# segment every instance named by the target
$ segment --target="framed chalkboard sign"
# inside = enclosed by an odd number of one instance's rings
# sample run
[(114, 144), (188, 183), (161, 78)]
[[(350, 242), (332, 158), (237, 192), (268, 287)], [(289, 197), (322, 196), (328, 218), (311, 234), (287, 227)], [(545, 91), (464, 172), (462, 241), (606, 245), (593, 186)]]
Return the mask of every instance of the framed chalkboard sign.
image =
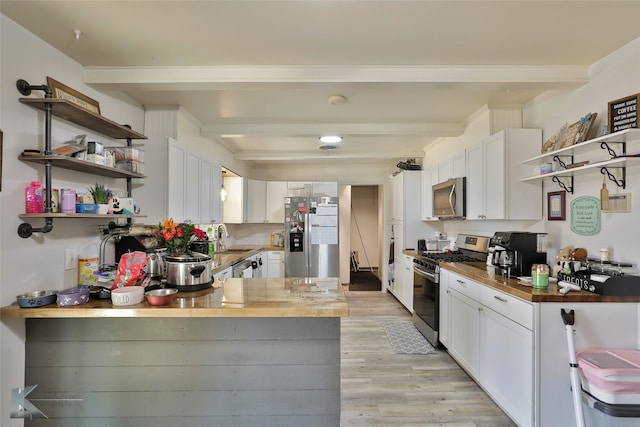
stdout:
[(612, 101), (608, 103), (608, 129), (610, 133), (630, 128), (638, 128), (638, 105), (640, 102), (640, 94), (636, 94), (627, 97)]

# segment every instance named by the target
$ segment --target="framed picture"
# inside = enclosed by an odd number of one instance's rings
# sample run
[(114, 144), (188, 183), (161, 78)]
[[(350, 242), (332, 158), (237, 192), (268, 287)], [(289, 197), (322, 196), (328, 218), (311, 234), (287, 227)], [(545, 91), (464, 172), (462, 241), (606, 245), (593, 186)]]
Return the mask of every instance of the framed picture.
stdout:
[(82, 108), (95, 114), (100, 115), (100, 111), (99, 102), (67, 86), (48, 76), (47, 79), (47, 85), (51, 88), (54, 98), (66, 100)]
[(547, 195), (547, 205), (548, 211), (547, 220), (566, 220), (566, 191), (558, 191), (556, 192), (549, 192)]

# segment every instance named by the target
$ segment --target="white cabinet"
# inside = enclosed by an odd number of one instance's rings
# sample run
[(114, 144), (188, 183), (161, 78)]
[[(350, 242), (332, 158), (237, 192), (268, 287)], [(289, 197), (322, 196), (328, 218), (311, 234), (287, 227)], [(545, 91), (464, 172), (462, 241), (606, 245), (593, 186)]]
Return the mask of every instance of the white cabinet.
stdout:
[(507, 129), (493, 135), (467, 151), (466, 171), (467, 219), (537, 220), (542, 218), (542, 186), (521, 181), (527, 174), (527, 168), (522, 167), (521, 162), (541, 150), (541, 129)]
[[(285, 273), (284, 261), (285, 263), (284, 251), (266, 251), (267, 268), (266, 277), (271, 277), (275, 278), (280, 277), (284, 277)], [(264, 255), (262, 259), (265, 259)]]
[(186, 145), (169, 137), (168, 143), (167, 204), (168, 216), (178, 222), (187, 221), (198, 223), (221, 222), (221, 215), (219, 191), (220, 185), (220, 166), (216, 164), (205, 156), (187, 149)]
[(432, 186), (438, 183), (438, 170), (437, 166), (432, 166), (422, 170), (422, 221), (437, 220), (437, 218), (433, 217), (433, 203)]
[(266, 207), (266, 216), (269, 223), (284, 223), (284, 200), (287, 195), (287, 181), (268, 181), (266, 187), (267, 192)]
[(450, 309), (449, 270), (440, 269), (439, 290), (439, 323), (438, 338), (440, 343), (446, 347), (449, 347), (450, 326)]
[[(480, 358), (479, 379), (483, 387), (492, 397), (519, 426), (528, 427), (533, 425), (534, 349), (533, 331), (525, 327), (502, 314), (482, 304), (479, 322), (481, 343), (479, 351)], [(503, 306), (507, 312), (514, 308), (514, 315), (520, 315), (525, 314), (532, 318), (532, 305), (496, 290), (483, 286), (483, 297), (486, 292), (488, 298)]]
[(315, 195), (323, 195), (331, 197), (338, 197), (338, 186), (337, 181), (320, 181), (312, 182), (291, 181), (287, 182), (288, 194), (289, 197), (309, 197)]
[(466, 153), (463, 149), (463, 151), (443, 161), (439, 162), (437, 166), (438, 172), (438, 181), (433, 183), (436, 184), (453, 178), (457, 178), (466, 176)]
[(395, 273), (396, 271), (395, 283), (392, 292), (397, 299), (411, 312), (413, 312), (413, 261), (414, 257), (401, 253), (395, 257)]
[(440, 275), (440, 341), (447, 347), (450, 354), (487, 392), (519, 426), (528, 427), (534, 424), (534, 375), (535, 371), (534, 354), (534, 309), (532, 304), (453, 272), (442, 269)]
[(166, 184), (167, 190), (167, 216), (174, 219), (177, 222), (181, 222), (187, 219), (186, 204), (186, 184), (187, 180), (186, 175), (187, 149), (185, 144), (168, 137), (168, 151), (167, 180)]
[(218, 272), (213, 275), (214, 281), (219, 281), (221, 277), (225, 279), (232, 278), (232, 267), (229, 267), (225, 269)]
[(479, 356), (479, 306), (478, 300), (480, 284), (450, 271), (449, 287), (450, 295), (450, 304), (449, 345), (448, 349), (450, 353), (470, 375), (478, 378)]
[(417, 245), (417, 240), (426, 235), (426, 228), (421, 219), (422, 201), (422, 171), (404, 171), (385, 183), (384, 189), (385, 223), (385, 235), (384, 240), (387, 249), (393, 231), (394, 243), (394, 263), (389, 266), (389, 251), (385, 249), (383, 263), (382, 275), (385, 288), (389, 289), (408, 310), (412, 312), (413, 290), (413, 264), (411, 259), (408, 265), (402, 265), (403, 250), (409, 248), (415, 249)]
[(244, 204), (243, 200), (244, 196), (244, 179), (241, 177), (223, 177), (224, 187), (227, 193), (226, 199), (223, 203), (223, 223), (238, 224), (245, 222)]
[(247, 179), (245, 204), (246, 212), (246, 223), (262, 223), (267, 222), (266, 210), (267, 200), (267, 182), (262, 180)]
[(246, 190), (244, 195), (245, 217), (245, 222), (252, 223), (284, 223), (284, 200), (286, 197), (301, 196), (308, 196), (322, 194), (326, 194), (337, 198), (337, 182), (298, 182), (276, 181), (267, 181), (248, 179), (246, 181)]

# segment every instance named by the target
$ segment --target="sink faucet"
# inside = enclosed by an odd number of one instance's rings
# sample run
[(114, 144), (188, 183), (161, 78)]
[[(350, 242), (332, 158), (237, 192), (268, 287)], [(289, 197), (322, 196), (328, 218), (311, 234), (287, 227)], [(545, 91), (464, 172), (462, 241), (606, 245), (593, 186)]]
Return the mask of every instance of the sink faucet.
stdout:
[(227, 237), (228, 239), (229, 236), (226, 225), (223, 223), (218, 223), (217, 226), (216, 230), (218, 234), (219, 233), (224, 232), (225, 237)]
[(212, 223), (209, 228), (213, 232), (213, 236), (215, 251), (219, 251), (224, 250), (225, 246), (222, 242), (222, 237), (224, 232), (224, 237), (229, 237), (226, 225), (223, 223), (217, 223), (219, 224)]

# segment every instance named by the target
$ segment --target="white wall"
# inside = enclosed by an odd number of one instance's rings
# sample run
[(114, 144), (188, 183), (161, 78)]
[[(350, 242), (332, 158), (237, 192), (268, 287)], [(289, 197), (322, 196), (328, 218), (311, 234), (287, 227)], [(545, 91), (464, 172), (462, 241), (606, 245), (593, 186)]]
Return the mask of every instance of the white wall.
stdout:
[[(67, 248), (75, 249), (81, 254), (85, 251), (96, 251), (98, 242), (98, 226), (104, 222), (95, 220), (55, 220), (52, 231), (46, 235), (38, 234), (26, 239), (19, 238), (16, 230), (21, 221), (17, 215), (24, 211), (24, 187), (32, 180), (44, 181), (44, 166), (18, 161), (17, 156), (26, 148), (44, 148), (44, 113), (18, 102), (21, 96), (15, 86), (17, 79), (24, 79), (33, 85), (46, 84), (46, 77), (50, 76), (98, 101), (103, 115), (116, 122), (130, 124), (134, 130), (142, 131), (144, 114), (142, 107), (121, 94), (115, 97), (100, 93), (82, 83), (83, 68), (61, 52), (51, 47), (4, 16), (0, 14), (0, 94), (0, 128), (4, 131), (3, 148), (2, 189), (0, 196), (0, 305), (7, 305), (15, 301), (15, 295), (32, 290), (59, 289), (77, 284), (77, 270), (64, 271), (64, 255)], [(3, 320), (0, 326), (0, 364), (1, 387), (0, 426), (22, 426), (21, 420), (9, 420), (11, 388), (24, 386), (24, 322)], [(55, 188), (70, 187), (84, 191), (98, 180), (111, 188), (126, 188), (125, 181), (92, 176), (87, 174), (53, 168), (53, 184)], [(91, 138), (113, 146), (121, 143), (58, 119), (53, 119), (52, 140), (54, 145), (67, 141), (79, 134), (86, 134)], [(33, 226), (42, 227), (44, 221), (33, 221)], [(34, 92), (31, 96), (43, 96), (41, 92)]]
[[(542, 128), (545, 139), (551, 136), (565, 123), (574, 123), (588, 112), (597, 112), (598, 116), (593, 128), (598, 129), (607, 122), (607, 102), (640, 92), (640, 84), (637, 77), (640, 72), (640, 39), (637, 39), (595, 63), (589, 69), (590, 83), (573, 92), (550, 92), (539, 97), (526, 105), (523, 111), (525, 126)], [(601, 220), (601, 232), (593, 236), (580, 236), (570, 231), (570, 221), (554, 221), (546, 222), (546, 229), (552, 238), (554, 252), (567, 245), (586, 248), (591, 256), (596, 256), (601, 247), (608, 247), (614, 260), (640, 263), (640, 253), (637, 249), (637, 239), (640, 234), (637, 229), (640, 206), (640, 188), (639, 184), (640, 165), (627, 167), (627, 189), (617, 189), (613, 183), (606, 182), (610, 194), (618, 192), (632, 194), (632, 213), (603, 213)], [(578, 196), (588, 196), (599, 197), (603, 176), (597, 171), (591, 174), (581, 175), (574, 180), (575, 194), (567, 194), (567, 215), (569, 215), (570, 202)], [(640, 153), (640, 140), (627, 145), (628, 154)], [(544, 193), (561, 190), (556, 185), (549, 181), (544, 181)], [(604, 153), (597, 153), (600, 159), (608, 158)]]

